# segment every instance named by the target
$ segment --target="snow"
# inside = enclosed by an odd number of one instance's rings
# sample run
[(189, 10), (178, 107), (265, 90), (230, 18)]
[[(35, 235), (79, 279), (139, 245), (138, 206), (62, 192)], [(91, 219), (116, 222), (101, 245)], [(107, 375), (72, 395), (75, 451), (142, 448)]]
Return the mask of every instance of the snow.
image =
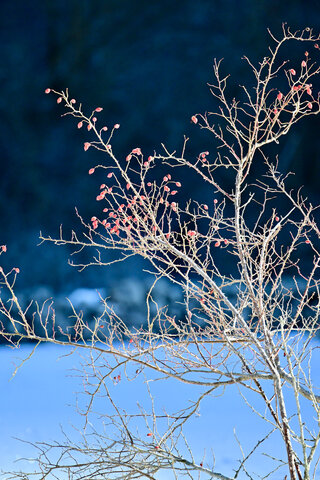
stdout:
[[(12, 349), (6, 346), (0, 347), (0, 386), (2, 394), (0, 398), (0, 462), (2, 471), (32, 469), (34, 464), (27, 460), (16, 462), (19, 458), (32, 457), (35, 452), (31, 445), (23, 442), (53, 441), (62, 438), (61, 425), (68, 434), (74, 432), (73, 426), (80, 428), (84, 421), (75, 410), (76, 392), (82, 391), (81, 379), (73, 369), (81, 369), (81, 359), (78, 354), (68, 355), (69, 349), (61, 346), (49, 345), (40, 346), (29, 360), (17, 370), (16, 375), (12, 378), (16, 366), (33, 351), (33, 345), (23, 345), (18, 349)], [(238, 464), (234, 460), (241, 458), (241, 453), (234, 435), (235, 432), (246, 454), (253, 448), (258, 437), (268, 432), (265, 422), (254, 415), (242, 399), (236, 387), (229, 387), (224, 391), (218, 390), (203, 401), (197, 414), (187, 427), (185, 431), (193, 449), (195, 460), (199, 462), (210, 463), (212, 449), (216, 460), (215, 471), (231, 476)], [(161, 408), (165, 405), (168, 410), (180, 408), (185, 402), (194, 398), (195, 388), (181, 383), (170, 380), (163, 382), (151, 382), (150, 386), (154, 395), (156, 407)], [(135, 381), (128, 381), (125, 377), (117, 384), (110, 383), (110, 390), (121, 407), (132, 412), (138, 401), (150, 407), (150, 400), (146, 395), (146, 385), (142, 374)], [(266, 443), (269, 453), (278, 457), (283, 449), (279, 434), (274, 434)], [(267, 465), (271, 465), (271, 460), (262, 455), (258, 455), (251, 465), (254, 473), (263, 473)], [(97, 401), (97, 409), (104, 410), (108, 408), (103, 398)], [(320, 386), (320, 370), (314, 369), (314, 383)], [(313, 411), (305, 409), (306, 421), (312, 421)], [(283, 478), (281, 471), (267, 478), (274, 479)], [(313, 359), (316, 365), (319, 360), (317, 350)], [(167, 474), (157, 477), (161, 479), (169, 479), (171, 475)], [(290, 399), (289, 409), (295, 407)], [(203, 462), (204, 450), (207, 456)], [(239, 479), (246, 478), (241, 473)], [(261, 407), (255, 402), (255, 408)]]

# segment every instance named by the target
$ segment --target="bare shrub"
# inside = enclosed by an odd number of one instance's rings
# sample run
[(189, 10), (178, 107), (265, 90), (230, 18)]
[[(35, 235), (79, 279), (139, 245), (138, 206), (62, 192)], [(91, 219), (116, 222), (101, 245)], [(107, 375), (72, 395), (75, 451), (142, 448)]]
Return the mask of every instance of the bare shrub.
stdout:
[[(84, 151), (99, 150), (107, 161), (89, 169), (90, 176), (102, 168), (106, 177), (96, 196), (102, 211), (88, 221), (79, 216), (83, 229), (83, 235), (74, 232), (67, 238), (62, 231), (57, 239), (40, 235), (43, 241), (72, 245), (76, 253), (92, 248), (92, 263), (104, 266), (137, 255), (147, 259), (155, 283), (164, 276), (184, 291), (184, 318), (173, 317), (167, 309), (156, 305), (151, 287), (147, 300), (148, 309), (147, 328), (130, 328), (105, 299), (103, 311), (90, 326), (80, 313), (74, 310), (74, 328), (64, 330), (56, 324), (52, 306), (45, 313), (38, 307), (32, 322), (28, 320), (14, 293), (15, 272), (1, 272), (3, 288), (11, 298), (1, 304), (3, 336), (15, 346), (25, 339), (73, 346), (89, 353), (83, 372), (88, 402), (81, 412), (87, 420), (81, 443), (66, 442), (53, 445), (38, 445), (39, 478), (62, 478), (64, 472), (71, 479), (113, 479), (160, 478), (164, 471), (167, 478), (258, 478), (250, 462), (263, 451), (268, 456), (268, 438), (279, 437), (284, 447), (262, 478), (316, 479), (319, 459), (320, 419), (319, 396), (312, 380), (312, 353), (316, 345), (313, 340), (319, 329), (319, 229), (314, 214), (316, 210), (301, 193), (287, 188), (287, 173), (281, 173), (277, 158), (269, 159), (268, 144), (276, 144), (304, 117), (319, 114), (319, 95), (312, 86), (320, 72), (313, 58), (318, 55), (318, 37), (308, 28), (295, 34), (284, 24), (281, 39), (271, 34), (272, 44), (268, 54), (257, 66), (245, 57), (255, 85), (242, 87), (239, 99), (229, 98), (228, 81), (219, 60), (214, 63), (214, 82), (209, 89), (219, 105), (216, 112), (192, 115), (191, 121), (214, 136), (219, 145), (217, 156), (205, 151), (189, 159), (186, 138), (179, 153), (166, 150), (147, 155), (137, 146), (124, 158), (118, 158), (112, 146), (119, 124), (110, 129), (100, 125), (101, 107), (95, 108), (88, 116), (68, 92), (51, 90), (68, 115), (76, 119), (78, 128), (86, 128), (91, 139), (84, 142)], [(214, 410), (216, 395), (236, 386), (251, 409), (254, 423), (256, 415), (265, 422), (268, 432), (255, 440), (249, 450), (242, 449), (242, 457), (234, 470), (220, 473), (215, 468), (214, 452), (199, 459), (192, 452), (192, 444), (184, 432), (189, 422), (195, 417), (202, 402), (211, 402)], [(112, 386), (128, 380), (140, 383), (144, 379), (150, 407), (139, 406), (131, 412), (122, 410), (112, 394)], [(162, 388), (181, 382), (191, 387), (191, 398), (182, 398), (176, 410), (170, 411), (170, 403), (159, 411), (152, 389), (154, 379), (163, 382)], [(195, 182), (202, 182), (211, 188), (210, 204), (180, 200), (183, 187), (178, 167), (188, 168)], [(293, 48), (307, 49), (296, 66), (281, 60), (280, 49), (288, 44)], [(96, 398), (101, 395), (108, 399), (109, 407), (94, 428), (90, 419)], [(220, 180), (226, 168), (234, 185), (229, 190)], [(168, 166), (167, 173), (159, 181), (154, 172), (159, 164)], [(112, 260), (104, 254), (108, 249), (117, 254)], [(35, 321), (42, 326), (42, 335), (35, 332)], [(310, 263), (302, 263), (300, 259), (308, 254)], [(232, 273), (226, 272), (225, 264), (233, 265)], [(21, 473), (11, 478), (30, 478)], [(79, 262), (80, 269), (90, 266)]]

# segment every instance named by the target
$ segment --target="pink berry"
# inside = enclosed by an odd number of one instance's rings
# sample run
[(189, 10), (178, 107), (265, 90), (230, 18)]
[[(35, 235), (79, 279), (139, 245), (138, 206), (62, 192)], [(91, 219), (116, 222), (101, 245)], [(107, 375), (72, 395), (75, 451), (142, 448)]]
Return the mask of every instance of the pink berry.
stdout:
[(142, 153), (140, 148), (136, 148), (132, 150), (133, 155), (134, 154), (141, 155)]
[(45, 90), (45, 94), (49, 94), (51, 91), (51, 89), (50, 88), (46, 88)]
[(84, 145), (84, 150), (86, 151), (90, 148), (91, 144), (89, 142), (85, 142)]
[(199, 123), (198, 122), (198, 120), (196, 116), (194, 115), (191, 117), (191, 121), (195, 124)]
[(77, 124), (77, 127), (78, 129), (82, 128), (83, 124), (83, 122), (81, 121)]
[(98, 107), (95, 109), (96, 112), (100, 112), (104, 109), (102, 107)]
[(95, 171), (94, 167), (93, 169), (92, 167), (91, 170), (90, 168), (88, 172), (90, 176), (91, 175), (95, 172)]

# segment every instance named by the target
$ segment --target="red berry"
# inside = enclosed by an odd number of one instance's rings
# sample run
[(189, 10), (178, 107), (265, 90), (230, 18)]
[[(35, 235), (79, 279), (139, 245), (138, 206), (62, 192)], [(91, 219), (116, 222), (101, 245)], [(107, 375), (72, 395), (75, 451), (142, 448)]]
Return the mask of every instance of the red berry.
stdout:
[(104, 109), (102, 107), (98, 107), (95, 109), (96, 112), (100, 112)]
[(133, 155), (134, 154), (141, 155), (142, 153), (140, 148), (136, 148), (132, 150)]
[(198, 122), (198, 120), (196, 116), (194, 115), (191, 117), (191, 121), (195, 124), (199, 123)]
[(95, 170), (96, 169), (93, 168), (89, 169), (88, 174), (89, 172), (89, 175), (93, 174)]
[(78, 129), (82, 128), (83, 124), (83, 122), (81, 121), (77, 124), (77, 127)]
[(84, 145), (84, 150), (86, 151), (90, 148), (91, 144), (89, 142), (85, 142)]
[(46, 94), (48, 94), (52, 91), (51, 90), (50, 88), (46, 88), (45, 91)]

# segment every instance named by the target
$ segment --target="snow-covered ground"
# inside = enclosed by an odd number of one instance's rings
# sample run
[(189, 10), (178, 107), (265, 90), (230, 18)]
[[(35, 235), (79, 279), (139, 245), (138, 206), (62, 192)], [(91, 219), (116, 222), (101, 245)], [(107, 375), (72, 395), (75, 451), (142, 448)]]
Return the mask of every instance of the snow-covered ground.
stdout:
[[(0, 470), (31, 470), (35, 466), (28, 460), (16, 462), (20, 458), (32, 457), (34, 450), (29, 444), (19, 441), (31, 442), (56, 440), (62, 437), (61, 426), (68, 432), (73, 432), (72, 425), (79, 427), (83, 424), (83, 418), (79, 417), (74, 407), (77, 392), (82, 390), (81, 379), (70, 369), (81, 368), (79, 356), (75, 354), (68, 356), (62, 356), (70, 351), (57, 346), (47, 345), (39, 347), (34, 354), (17, 372), (15, 376), (11, 378), (16, 366), (31, 353), (33, 346), (23, 345), (18, 351), (5, 346), (0, 347)], [(266, 424), (252, 413), (239, 396), (238, 390), (234, 387), (230, 387), (220, 396), (207, 398), (200, 407), (199, 413), (185, 430), (193, 448), (195, 460), (201, 462), (205, 449), (208, 463), (213, 450), (216, 462), (215, 471), (231, 476), (233, 468), (237, 466), (234, 460), (242, 457), (234, 435), (234, 429), (246, 453), (250, 451), (260, 433), (266, 432)], [(166, 382), (168, 383), (154, 382), (152, 388), (158, 406), (166, 405), (168, 409), (178, 407), (182, 400), (192, 398), (192, 392), (189, 387), (179, 382)], [(144, 396), (142, 379), (132, 382), (123, 379), (118, 385), (110, 385), (111, 391), (126, 410), (131, 410), (138, 400), (143, 401)], [(275, 434), (268, 442), (269, 453), (279, 456), (282, 448), (280, 438)], [(256, 473), (262, 473), (270, 459), (259, 454), (251, 465)], [(314, 383), (320, 386), (320, 369), (314, 369)], [(269, 479), (282, 479), (284, 475), (279, 472), (270, 476)], [(98, 403), (99, 409), (107, 408), (101, 399)], [(305, 410), (307, 421), (313, 412)], [(313, 361), (319, 364), (319, 357), (314, 356)], [(159, 478), (170, 478), (168, 474)], [(238, 478), (246, 478), (242, 473)]]

